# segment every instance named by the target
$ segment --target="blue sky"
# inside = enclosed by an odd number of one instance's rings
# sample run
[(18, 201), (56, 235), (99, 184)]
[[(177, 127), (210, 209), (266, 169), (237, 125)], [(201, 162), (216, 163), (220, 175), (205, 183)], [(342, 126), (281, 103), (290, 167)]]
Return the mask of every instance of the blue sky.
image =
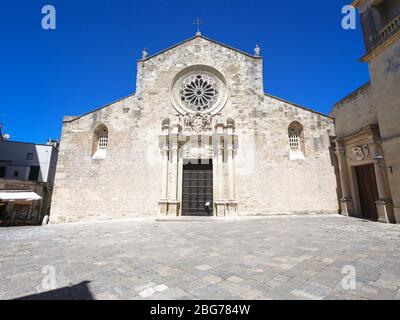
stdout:
[[(63, 115), (80, 115), (127, 95), (135, 91), (136, 63), (144, 46), (152, 54), (193, 36), (196, 30), (192, 23), (199, 16), (205, 23), (202, 29), (203, 35), (251, 53), (257, 43), (261, 46), (264, 63), (265, 92), (328, 114), (333, 104), (364, 83), (369, 80), (368, 65), (358, 62), (364, 51), (361, 29), (344, 31), (341, 27), (341, 8), (351, 0), (334, 0), (324, 1), (306, 0), (302, 1), (286, 0), (275, 1), (263, 0), (204, 0), (200, 1), (182, 0), (157, 1), (109, 0), (16, 0), (10, 1), (0, 0), (0, 122), (4, 122), (4, 133), (10, 133), (12, 140), (42, 143), (49, 138), (59, 139)], [(41, 29), (42, 7), (47, 4), (55, 5), (57, 12), (57, 29), (49, 31)]]

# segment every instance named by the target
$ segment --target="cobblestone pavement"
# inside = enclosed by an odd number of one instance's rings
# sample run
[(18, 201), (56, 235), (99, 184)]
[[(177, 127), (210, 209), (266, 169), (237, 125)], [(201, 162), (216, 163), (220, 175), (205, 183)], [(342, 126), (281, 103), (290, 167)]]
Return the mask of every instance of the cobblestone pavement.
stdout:
[[(162, 222), (151, 219), (126, 220), (68, 224), (39, 227), (0, 229), (0, 299), (28, 298), (81, 299), (345, 299), (400, 299), (400, 226), (383, 224), (338, 216), (294, 216), (193, 221)], [(344, 290), (342, 283), (351, 284), (341, 271), (352, 271), (347, 266), (354, 266), (356, 273), (356, 289)], [(52, 281), (54, 273), (56, 282)]]

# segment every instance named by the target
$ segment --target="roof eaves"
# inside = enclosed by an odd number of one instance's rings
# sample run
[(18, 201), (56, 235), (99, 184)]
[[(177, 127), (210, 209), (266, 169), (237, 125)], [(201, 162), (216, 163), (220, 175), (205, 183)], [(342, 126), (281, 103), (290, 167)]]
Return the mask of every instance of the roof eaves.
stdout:
[(308, 107), (302, 106), (300, 105), (289, 101), (272, 95), (265, 93), (264, 94), (264, 95), (269, 97), (280, 101), (286, 103), (290, 104), (294, 106), (302, 109), (319, 115), (330, 119), (334, 119), (334, 118), (330, 116), (320, 112), (314, 110)]
[(74, 117), (73, 119), (65, 120), (62, 122), (67, 123), (73, 122), (86, 116), (90, 114), (98, 111), (112, 105), (130, 97), (135, 96), (135, 93), (133, 93), (131, 94), (114, 101), (103, 106), (94, 110), (88, 112), (82, 115)]
[(51, 148), (55, 148), (54, 147), (53, 145), (50, 145), (42, 143), (38, 143), (28, 142), (20, 141), (6, 140), (2, 140), (2, 144), (3, 142), (5, 143), (22, 144), (29, 145), (42, 146)]
[(371, 83), (370, 80), (368, 81), (353, 91), (337, 102), (334, 106), (334, 107), (344, 102), (349, 99), (350, 99), (359, 93), (365, 91), (369, 89)]

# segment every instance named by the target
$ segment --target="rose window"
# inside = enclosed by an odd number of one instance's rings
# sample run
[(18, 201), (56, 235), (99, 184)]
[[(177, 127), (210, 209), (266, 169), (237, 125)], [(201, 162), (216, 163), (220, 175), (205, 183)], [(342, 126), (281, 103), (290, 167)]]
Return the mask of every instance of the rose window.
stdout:
[(185, 106), (189, 108), (194, 111), (205, 111), (213, 107), (217, 101), (219, 96), (218, 85), (214, 79), (207, 75), (202, 75), (198, 74), (196, 75), (192, 75), (184, 80), (182, 83), (180, 93), (180, 97)]

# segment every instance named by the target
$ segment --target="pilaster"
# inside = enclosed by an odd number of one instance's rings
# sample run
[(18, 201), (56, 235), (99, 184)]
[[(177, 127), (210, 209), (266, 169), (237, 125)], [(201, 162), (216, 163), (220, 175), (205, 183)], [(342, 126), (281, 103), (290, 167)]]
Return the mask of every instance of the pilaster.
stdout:
[(349, 178), (347, 167), (346, 154), (343, 140), (337, 139), (336, 142), (336, 155), (338, 159), (339, 170), (340, 182), (341, 186), (342, 196), (339, 201), (340, 203), (341, 214), (345, 216), (351, 216), (354, 214), (353, 207), (353, 200), (351, 196)]
[(385, 180), (386, 166), (384, 158), (382, 154), (381, 149), (379, 142), (374, 142), (372, 146), (373, 157), (376, 179), (377, 186), (379, 195), (379, 199), (376, 203), (378, 214), (378, 221), (385, 223), (394, 223), (396, 219), (395, 218), (393, 207), (393, 203), (389, 195)]

